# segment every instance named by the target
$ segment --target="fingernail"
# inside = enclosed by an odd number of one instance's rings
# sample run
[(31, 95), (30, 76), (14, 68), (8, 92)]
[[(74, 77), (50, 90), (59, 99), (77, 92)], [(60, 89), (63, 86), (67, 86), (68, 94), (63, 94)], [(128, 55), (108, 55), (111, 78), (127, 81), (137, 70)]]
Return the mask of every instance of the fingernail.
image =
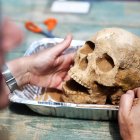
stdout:
[(65, 39), (68, 38), (72, 37), (72, 33), (71, 35), (70, 33), (66, 35)]
[(129, 90), (125, 93), (128, 94), (133, 94), (135, 92), (133, 90)]

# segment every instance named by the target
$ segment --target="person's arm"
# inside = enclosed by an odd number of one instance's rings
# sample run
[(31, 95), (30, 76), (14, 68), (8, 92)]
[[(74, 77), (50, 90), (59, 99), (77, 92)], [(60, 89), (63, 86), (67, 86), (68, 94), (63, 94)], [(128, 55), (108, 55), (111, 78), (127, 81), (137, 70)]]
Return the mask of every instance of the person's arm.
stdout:
[(2, 67), (5, 61), (4, 58), (6, 53), (19, 45), (23, 39), (23, 31), (16, 25), (15, 24), (15, 23), (10, 21), (9, 19), (5, 18), (1, 21), (1, 31), (0, 42), (1, 40), (0, 49), (0, 71), (1, 75), (0, 82), (0, 109), (1, 109), (7, 106), (9, 102), (8, 98), (9, 94), (9, 92), (10, 92), (8, 87), (7, 87), (5, 82), (3, 78), (2, 77), (2, 72), (1, 74)]
[[(10, 77), (12, 80), (15, 76), (15, 78), (19, 87), (23, 85), (23, 84), (28, 82), (26, 81), (28, 80), (26, 75), (24, 74), (28, 73), (26, 71), (27, 66), (31, 65), (29, 64), (31, 59), (28, 59), (28, 57), (24, 57), (22, 58), (21, 58), (11, 61), (6, 64), (7, 66), (4, 65), (2, 69), (0, 84), (0, 109), (2, 109), (6, 107), (7, 105), (8, 107), (9, 101), (9, 93), (11, 93), (13, 89), (9, 88), (10, 86), (11, 85), (12, 85), (15, 80), (11, 82)], [(17, 89), (17, 85), (16, 87), (13, 88)], [(11, 74), (11, 76), (8, 75)], [(4, 69), (5, 66), (5, 71)], [(7, 74), (7, 78), (6, 76)]]
[(29, 56), (27, 56), (8, 62), (7, 65), (10, 70), (12, 74), (15, 78), (17, 82), (17, 85), (20, 87), (26, 84), (31, 84), (44, 87), (48, 87), (61, 88), (61, 82), (68, 77), (67, 73), (72, 63), (73, 63), (74, 53), (67, 54), (63, 54), (63, 53), (70, 45), (72, 38), (72, 36), (70, 35), (66, 37), (64, 41), (52, 48), (44, 50), (36, 54)]
[[(130, 90), (125, 94), (121, 96), (120, 104), (118, 118), (119, 122), (120, 132), (121, 135), (123, 140), (140, 140), (140, 88), (137, 88), (133, 90)], [(136, 101), (134, 105), (134, 100), (136, 100)], [(136, 99), (137, 97), (137, 101)]]

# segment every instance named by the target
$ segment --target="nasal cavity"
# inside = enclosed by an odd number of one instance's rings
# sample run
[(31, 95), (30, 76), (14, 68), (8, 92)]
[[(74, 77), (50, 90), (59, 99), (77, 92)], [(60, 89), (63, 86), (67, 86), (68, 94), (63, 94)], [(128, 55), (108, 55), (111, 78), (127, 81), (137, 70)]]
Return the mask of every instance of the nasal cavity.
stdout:
[(102, 57), (97, 59), (96, 63), (98, 67), (101, 71), (106, 72), (111, 71), (109, 70), (113, 69), (114, 65), (113, 59), (106, 53), (105, 54), (104, 53)]
[(88, 54), (93, 52), (95, 48), (95, 44), (93, 42), (89, 41), (87, 41), (84, 46), (80, 49), (80, 53), (84, 54)]
[(88, 65), (88, 61), (87, 57), (86, 57), (82, 59), (79, 65), (79, 66), (81, 70), (85, 70), (86, 69)]

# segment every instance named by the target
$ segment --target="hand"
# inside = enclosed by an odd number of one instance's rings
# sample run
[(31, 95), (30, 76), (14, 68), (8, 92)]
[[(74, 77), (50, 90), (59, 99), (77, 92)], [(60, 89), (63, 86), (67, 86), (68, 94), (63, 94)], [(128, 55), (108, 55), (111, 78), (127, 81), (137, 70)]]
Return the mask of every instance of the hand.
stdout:
[(56, 46), (52, 48), (42, 52), (34, 56), (33, 59), (31, 67), (29, 69), (30, 72), (29, 79), (30, 84), (34, 84), (40, 86), (47, 87), (51, 87), (61, 89), (61, 87), (62, 81), (66, 80), (68, 77), (67, 73), (70, 68), (71, 64), (73, 63), (74, 53), (68, 54), (63, 54), (64, 50), (68, 48), (70, 45), (72, 38), (70, 34), (63, 42)]
[[(67, 79), (69, 78), (67, 73), (70, 68), (70, 67), (73, 62), (74, 57), (74, 53), (64, 54), (63, 52), (69, 47), (72, 40), (72, 36), (70, 35), (66, 37), (66, 38), (63, 42), (53, 47), (42, 51), (34, 55), (28, 56), (29, 57), (24, 57), (13, 61), (13, 62), (8, 63), (8, 67), (9, 66), (12, 73), (16, 79), (17, 82), (19, 86), (21, 86), (25, 84), (30, 84), (39, 86), (44, 87), (51, 87), (59, 89), (63, 88), (62, 87), (62, 82)], [(18, 63), (18, 67), (14, 67), (12, 66), (17, 66)]]
[[(127, 91), (126, 94), (125, 94), (121, 96), (119, 112), (118, 118), (119, 118), (120, 133), (123, 139), (124, 140), (140, 140), (140, 88), (135, 88), (137, 89)], [(134, 104), (134, 101), (136, 97), (137, 99), (137, 103)]]

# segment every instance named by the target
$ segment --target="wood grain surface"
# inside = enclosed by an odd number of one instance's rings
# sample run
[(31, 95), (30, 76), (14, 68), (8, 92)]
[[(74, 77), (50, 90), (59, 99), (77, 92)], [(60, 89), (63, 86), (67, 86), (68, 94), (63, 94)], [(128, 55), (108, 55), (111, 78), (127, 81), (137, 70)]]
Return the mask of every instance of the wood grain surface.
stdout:
[(116, 140), (120, 140), (119, 131), (117, 121), (112, 122), (104, 121), (81, 120), (76, 119), (72, 119), (60, 118), (43, 116), (33, 112), (27, 107), (25, 105), (17, 104), (11, 104), (6, 110), (0, 111), (0, 140), (88, 140)]

